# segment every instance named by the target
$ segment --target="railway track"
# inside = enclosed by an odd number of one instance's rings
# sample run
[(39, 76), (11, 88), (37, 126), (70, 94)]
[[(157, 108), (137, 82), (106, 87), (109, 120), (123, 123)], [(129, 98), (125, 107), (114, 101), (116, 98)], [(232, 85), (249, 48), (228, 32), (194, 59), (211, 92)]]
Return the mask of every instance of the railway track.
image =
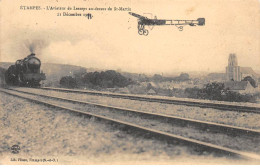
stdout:
[(125, 94), (114, 93), (95, 91), (82, 90), (70, 89), (57, 88), (47, 87), (43, 87), (38, 89), (51, 90), (63, 92), (69, 92), (73, 93), (86, 94), (104, 96), (110, 97), (127, 99), (143, 101), (154, 102), (183, 105), (189, 106), (193, 106), (205, 108), (212, 108), (222, 110), (239, 111), (251, 113), (256, 113), (260, 114), (260, 107), (256, 106), (249, 106), (234, 104), (226, 102), (214, 101), (216, 102), (207, 102), (209, 101), (190, 99), (186, 100), (178, 98), (164, 98), (160, 97), (160, 98), (152, 96), (143, 96), (139, 95)]
[(166, 120), (170, 122), (174, 122), (177, 123), (182, 126), (191, 126), (199, 128), (199, 129), (214, 132), (228, 132), (229, 135), (234, 135), (234, 136), (242, 134), (250, 136), (250, 135), (255, 136), (260, 136), (260, 130), (257, 130), (253, 129), (234, 126), (223, 124), (222, 124), (211, 122), (197, 120), (180, 117), (169, 115), (162, 114), (158, 113), (154, 113), (146, 111), (135, 110), (133, 109), (125, 108), (103, 104), (95, 103), (87, 101), (82, 101), (71, 99), (60, 97), (41, 94), (28, 92), (12, 89), (13, 90), (22, 93), (49, 98), (64, 101), (71, 102), (80, 104), (96, 106), (97, 107), (109, 109), (119, 111), (129, 112), (137, 114), (144, 115), (155, 118), (160, 119)]
[[(99, 104), (87, 102), (78, 101), (64, 98), (60, 97), (49, 96), (36, 94), (23, 91), (11, 90), (1, 89), (0, 91), (5, 93), (11, 95), (26, 99), (32, 101), (36, 103), (43, 104), (48, 106), (57, 108), (90, 116), (103, 120), (125, 126), (132, 129), (136, 129), (140, 131), (147, 132), (151, 133), (153, 135), (158, 136), (169, 139), (176, 140), (180, 141), (186, 144), (198, 146), (206, 150), (229, 154), (240, 157), (249, 159), (260, 160), (260, 156), (253, 153), (243, 152), (239, 150), (233, 149), (194, 139), (178, 135), (173, 133), (169, 133), (169, 131), (163, 131), (151, 128), (137, 124), (133, 124), (132, 122), (115, 119), (112, 117), (107, 117), (103, 114), (96, 114), (92, 112), (87, 112), (82, 110), (78, 110), (74, 108), (68, 108), (70, 107), (60, 105), (59, 101), (79, 104), (90, 105), (101, 108), (106, 108), (111, 110), (122, 111), (129, 113), (137, 114), (143, 118), (147, 117), (151, 120), (155, 120), (166, 121), (172, 123), (184, 125), (203, 129), (204, 131), (206, 127), (207, 132), (225, 132), (232, 136), (235, 136), (239, 134), (243, 134), (250, 135), (259, 136), (260, 131), (245, 128), (241, 128), (227, 125), (213, 123), (176, 117), (146, 112), (110, 106)], [(56, 100), (57, 103), (50, 102), (43, 100), (48, 99)], [(37, 98), (29, 97), (32, 96), (43, 97), (42, 101)]]

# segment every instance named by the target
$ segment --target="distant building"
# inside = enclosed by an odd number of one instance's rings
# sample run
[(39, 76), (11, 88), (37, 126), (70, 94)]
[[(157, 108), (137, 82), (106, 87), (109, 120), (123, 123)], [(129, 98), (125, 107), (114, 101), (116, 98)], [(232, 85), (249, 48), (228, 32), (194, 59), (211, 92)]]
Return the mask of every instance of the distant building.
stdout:
[(226, 77), (227, 81), (241, 81), (242, 75), (240, 71), (240, 66), (238, 66), (238, 63), (236, 55), (233, 53), (232, 52), (229, 56), (228, 65), (226, 68)]
[(154, 88), (160, 88), (160, 87), (159, 83), (155, 82), (150, 82), (147, 84)]
[(213, 81), (225, 81), (226, 79), (226, 74), (224, 73), (211, 73), (207, 75), (206, 80)]
[(242, 67), (238, 66), (238, 63), (236, 55), (233, 53), (232, 52), (229, 56), (228, 62), (228, 66), (226, 68), (226, 81), (240, 81), (244, 79), (244, 78), (248, 76), (252, 77), (255, 81), (258, 81), (258, 78), (260, 75), (254, 72), (254, 70), (250, 67)]
[(229, 81), (224, 83), (225, 88), (231, 91), (237, 92), (241, 94), (249, 94), (254, 93), (258, 90), (252, 86), (249, 81)]
[(156, 92), (152, 89), (151, 89), (146, 93), (149, 95), (156, 95)]
[(240, 70), (242, 75), (242, 79), (243, 79), (248, 76), (252, 77), (255, 81), (258, 81), (257, 77), (260, 76), (256, 73), (255, 73), (251, 67), (241, 67)]

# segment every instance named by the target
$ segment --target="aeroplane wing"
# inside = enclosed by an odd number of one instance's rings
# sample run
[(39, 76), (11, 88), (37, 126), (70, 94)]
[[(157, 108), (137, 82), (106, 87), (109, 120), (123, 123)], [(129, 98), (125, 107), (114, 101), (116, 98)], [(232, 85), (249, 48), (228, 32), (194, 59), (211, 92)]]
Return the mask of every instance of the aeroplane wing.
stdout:
[(140, 19), (148, 19), (148, 18), (135, 13), (131, 12), (129, 12), (129, 14)]

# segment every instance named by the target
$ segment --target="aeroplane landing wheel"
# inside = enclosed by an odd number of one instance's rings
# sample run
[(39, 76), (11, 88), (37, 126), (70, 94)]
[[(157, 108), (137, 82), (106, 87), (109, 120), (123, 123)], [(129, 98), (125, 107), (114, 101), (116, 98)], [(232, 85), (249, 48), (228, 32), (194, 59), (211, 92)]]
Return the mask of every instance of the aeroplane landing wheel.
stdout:
[(139, 29), (138, 31), (139, 35), (143, 35), (144, 34), (144, 30), (143, 29)]
[(150, 32), (146, 29), (143, 30), (143, 35), (147, 36), (149, 33)]
[(183, 31), (183, 26), (178, 27), (179, 29), (179, 31)]

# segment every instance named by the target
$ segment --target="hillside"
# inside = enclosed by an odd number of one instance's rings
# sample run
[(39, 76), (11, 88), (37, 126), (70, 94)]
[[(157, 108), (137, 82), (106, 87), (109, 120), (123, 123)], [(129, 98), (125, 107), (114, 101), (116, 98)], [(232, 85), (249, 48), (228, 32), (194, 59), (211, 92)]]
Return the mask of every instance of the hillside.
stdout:
[[(87, 71), (87, 69), (83, 67), (71, 65), (58, 64), (48, 63), (43, 63), (40, 70), (44, 72), (46, 76), (46, 80), (44, 81), (44, 85), (47, 86), (57, 86), (62, 76), (71, 76), (76, 73), (83, 73)], [(6, 62), (0, 62), (0, 68), (2, 68), (6, 69), (11, 65), (14, 63)], [(92, 69), (90, 69), (88, 70), (92, 71)]]
[(76, 73), (82, 73), (86, 72), (86, 68), (81, 67), (79, 66), (69, 65), (59, 64), (47, 63), (43, 63), (41, 69), (46, 75), (46, 79), (44, 82), (45, 86), (56, 86), (58, 85), (61, 78), (61, 77), (66, 76), (71, 76)]

